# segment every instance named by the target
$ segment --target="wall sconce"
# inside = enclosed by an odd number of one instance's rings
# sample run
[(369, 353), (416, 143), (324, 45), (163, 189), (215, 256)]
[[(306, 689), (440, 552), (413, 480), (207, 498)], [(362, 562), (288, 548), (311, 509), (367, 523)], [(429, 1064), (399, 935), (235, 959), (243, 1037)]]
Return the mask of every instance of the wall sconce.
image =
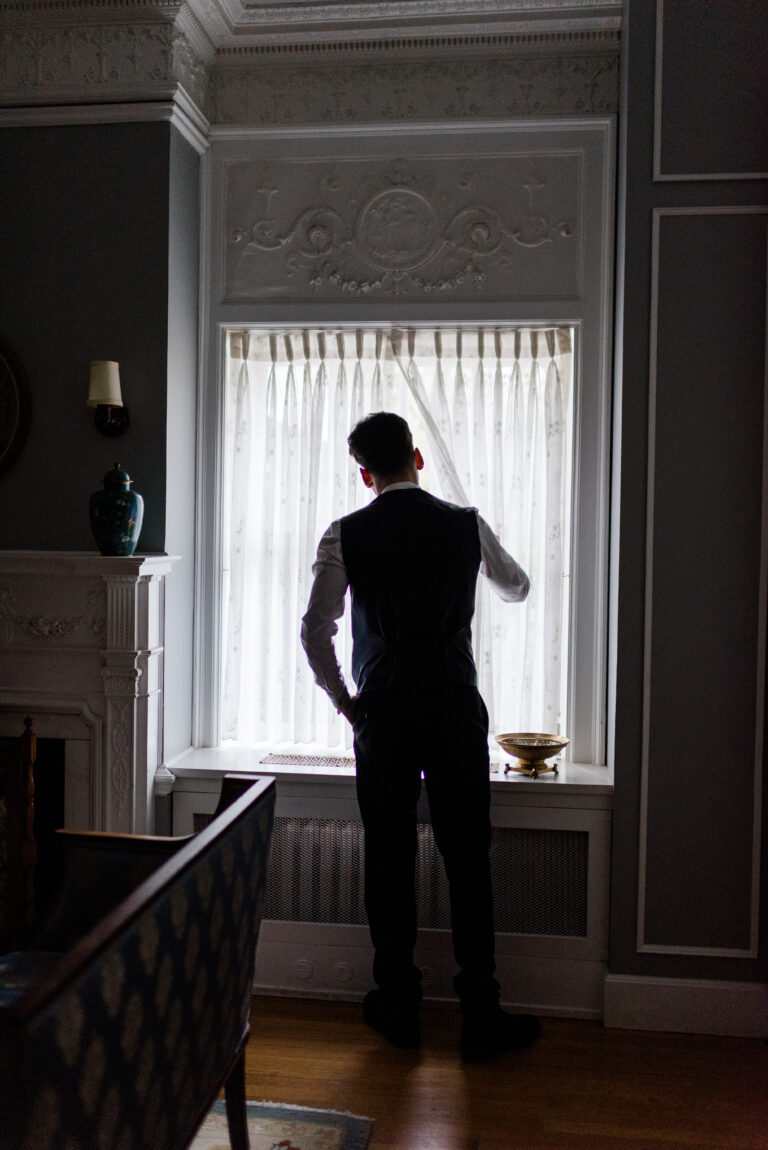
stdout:
[(119, 375), (119, 364), (114, 361), (92, 361), (90, 367), (90, 383), (87, 405), (95, 408), (95, 426), (103, 434), (110, 437), (121, 435), (129, 425), (129, 410), (123, 405)]

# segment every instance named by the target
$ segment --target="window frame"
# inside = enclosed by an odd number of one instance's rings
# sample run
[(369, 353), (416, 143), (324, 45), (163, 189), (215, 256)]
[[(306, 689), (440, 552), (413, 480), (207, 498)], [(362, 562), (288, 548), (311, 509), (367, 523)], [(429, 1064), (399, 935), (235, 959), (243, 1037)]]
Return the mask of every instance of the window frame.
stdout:
[[(347, 129), (282, 130), (279, 136), (267, 130), (231, 134), (225, 130), (212, 131), (212, 147), (203, 159), (199, 400), (193, 746), (218, 747), (221, 655), (221, 494), (223, 470), (223, 416), (226, 331), (233, 328), (322, 327), (448, 327), (568, 325), (575, 333), (573, 372), (574, 419), (571, 536), (572, 544), (568, 689), (569, 761), (593, 765), (610, 763), (608, 740), (611, 670), (609, 631), (611, 428), (614, 173), (615, 117), (487, 124), (482, 127), (492, 142), (498, 135), (557, 150), (580, 148), (585, 173), (581, 223), (582, 291), (578, 300), (443, 302), (353, 301), (347, 306), (325, 302), (297, 305), (231, 303), (225, 300), (223, 289), (224, 175), (228, 161), (256, 156), (260, 147), (282, 147), (287, 157), (294, 141), (334, 144)], [(397, 146), (405, 153), (410, 142), (417, 150), (420, 137), (476, 135), (482, 126), (462, 124), (419, 125), (401, 127)], [(371, 129), (365, 135), (392, 138), (392, 129)]]

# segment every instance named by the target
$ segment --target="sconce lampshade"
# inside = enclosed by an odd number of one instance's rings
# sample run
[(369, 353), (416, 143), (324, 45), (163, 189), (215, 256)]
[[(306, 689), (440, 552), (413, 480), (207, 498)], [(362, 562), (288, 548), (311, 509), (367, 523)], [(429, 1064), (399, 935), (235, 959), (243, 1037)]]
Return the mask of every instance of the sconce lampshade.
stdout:
[(123, 402), (121, 392), (118, 363), (114, 361), (92, 361), (90, 367), (90, 383), (88, 399), (88, 407), (106, 406), (115, 407), (123, 407)]

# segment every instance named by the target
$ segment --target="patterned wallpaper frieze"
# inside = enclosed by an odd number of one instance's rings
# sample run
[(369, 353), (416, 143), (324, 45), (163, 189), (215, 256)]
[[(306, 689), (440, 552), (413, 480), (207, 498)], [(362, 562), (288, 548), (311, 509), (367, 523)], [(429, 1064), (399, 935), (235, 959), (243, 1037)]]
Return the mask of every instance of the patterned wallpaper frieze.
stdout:
[(214, 121), (225, 125), (272, 124), (351, 123), (532, 116), (608, 114), (616, 112), (618, 100), (618, 55), (603, 53), (593, 55), (515, 56), (494, 59), (395, 61), (276, 66), (243, 66), (242, 57), (221, 55), (214, 67)]
[(11, 29), (0, 34), (0, 103), (7, 105), (109, 102), (162, 97), (172, 94), (179, 82), (203, 112), (208, 106), (208, 71), (184, 34), (174, 24), (145, 22), (130, 24), (102, 24)]

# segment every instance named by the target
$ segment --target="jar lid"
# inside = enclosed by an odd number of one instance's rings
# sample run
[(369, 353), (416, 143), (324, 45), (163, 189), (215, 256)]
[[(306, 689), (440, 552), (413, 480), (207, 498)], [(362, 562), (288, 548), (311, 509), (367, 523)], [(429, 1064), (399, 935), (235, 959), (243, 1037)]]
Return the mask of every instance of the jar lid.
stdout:
[(127, 472), (121, 467), (120, 463), (115, 463), (112, 469), (107, 472), (104, 477), (104, 485), (109, 487), (125, 485), (129, 484), (133, 482)]

